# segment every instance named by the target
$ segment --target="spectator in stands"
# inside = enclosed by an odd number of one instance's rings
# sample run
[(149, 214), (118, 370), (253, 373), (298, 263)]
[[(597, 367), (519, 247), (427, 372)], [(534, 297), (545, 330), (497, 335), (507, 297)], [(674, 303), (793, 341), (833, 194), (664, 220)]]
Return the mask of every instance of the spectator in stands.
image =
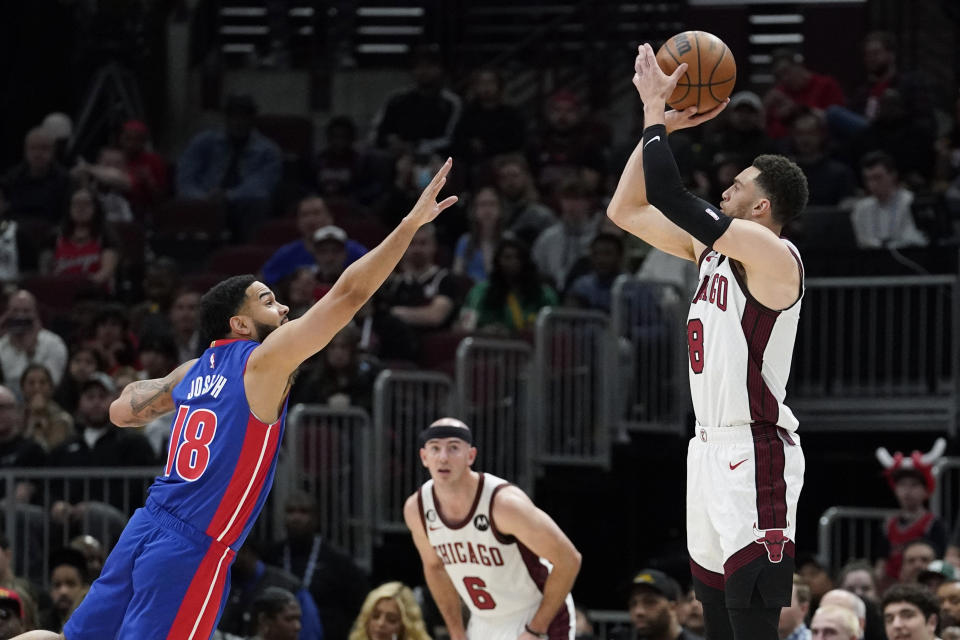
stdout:
[(12, 283), (17, 282), (24, 273), (36, 271), (38, 267), (38, 248), (45, 245), (44, 232), (29, 234), (24, 229), (24, 225), (8, 217), (10, 210), (9, 201), (4, 191), (6, 187), (0, 181), (0, 284)]
[(907, 116), (932, 135), (936, 128), (933, 95), (929, 81), (920, 73), (901, 70), (898, 66), (895, 38), (892, 33), (880, 31), (868, 33), (863, 42), (863, 60), (867, 75), (864, 83), (851, 95), (850, 110), (835, 106), (827, 110), (828, 121), (832, 130), (846, 136), (856, 134), (865, 128), (878, 116), (883, 96), (888, 89), (894, 89), (903, 97)]
[(50, 451), (62, 442), (73, 435), (73, 418), (53, 399), (54, 387), (52, 376), (45, 365), (38, 363), (32, 363), (26, 368), (21, 376), (20, 387), (24, 404), (25, 426), (25, 434), (41, 445), (45, 451)]
[[(299, 201), (296, 211), (297, 227), (302, 237), (280, 247), (267, 261), (261, 269), (264, 283), (271, 286), (293, 273), (297, 268), (305, 266), (314, 266), (316, 262), (313, 245), (314, 234), (321, 228), (334, 225), (334, 219), (321, 196), (307, 196)], [(366, 253), (367, 249), (356, 241), (348, 239), (346, 243), (347, 254), (343, 266), (344, 268)]]
[[(937, 550), (931, 542), (925, 539), (917, 538), (905, 544), (902, 548), (900, 568), (898, 579), (899, 583), (917, 583), (921, 574), (937, 557)], [(895, 564), (888, 559), (887, 565)]]
[(506, 153), (520, 152), (524, 149), (526, 121), (517, 108), (503, 101), (503, 79), (497, 70), (487, 67), (482, 67), (473, 73), (465, 107), (454, 133), (453, 156), (462, 161), (476, 173), (478, 168), (484, 174), (489, 168), (485, 166), (493, 157)]
[(253, 545), (247, 542), (238, 552), (231, 570), (231, 583), (229, 595), (218, 628), (228, 633), (243, 634), (248, 626), (247, 621), (261, 626), (261, 616), (249, 616), (254, 602), (259, 598), (263, 597), (267, 589), (278, 588), (293, 594), (299, 610), (300, 627), (298, 638), (302, 640), (323, 640), (328, 637), (324, 632), (324, 626), (314, 600), (307, 589), (301, 586), (296, 577), (279, 567), (267, 564), (261, 560)]
[(571, 306), (610, 312), (611, 306), (613, 284), (617, 277), (623, 273), (623, 256), (624, 248), (622, 239), (619, 235), (608, 233), (601, 233), (594, 238), (590, 246), (590, 270), (578, 276), (568, 288), (565, 298), (567, 306)]
[(74, 549), (65, 547), (52, 552), (50, 558), (49, 595), (52, 602), (49, 608), (41, 609), (39, 628), (60, 632), (70, 613), (82, 600), (91, 583), (86, 574), (86, 561), (82, 553)]
[[(78, 407), (74, 418), (78, 434), (63, 442), (48, 454), (48, 465), (54, 467), (99, 467), (148, 466), (156, 464), (157, 459), (146, 437), (139, 432), (120, 428), (111, 424), (109, 416), (109, 406), (117, 393), (113, 380), (105, 373), (95, 372), (81, 385)], [(142, 503), (143, 483), (131, 480), (125, 487), (124, 481), (110, 482), (108, 487), (111, 504), (122, 510), (130, 506), (123, 501), (128, 496), (130, 505)], [(100, 500), (105, 498), (105, 493), (98, 485), (83, 487), (84, 482), (79, 480), (69, 485), (63, 498), (74, 505), (82, 499), (87, 500)]]
[(56, 334), (42, 327), (35, 296), (22, 288), (10, 297), (5, 313), (0, 318), (0, 329), (6, 333), (0, 338), (0, 370), (2, 370), (4, 384), (13, 389), (19, 389), (20, 378), (29, 363), (39, 363), (46, 366), (56, 384), (62, 378), (67, 359), (67, 349), (62, 339)]
[(794, 574), (791, 605), (781, 609), (778, 632), (780, 640), (810, 640), (811, 635), (809, 629), (805, 623), (810, 608), (811, 598), (811, 589), (801, 576)]
[(37, 599), (37, 593), (33, 585), (25, 578), (15, 574), (13, 552), (10, 541), (5, 534), (0, 533), (0, 587), (15, 591), (21, 598), (23, 605), (23, 613), (22, 618), (25, 628), (30, 629), (35, 628), (38, 622)]
[(320, 228), (314, 233), (312, 247), (315, 263), (315, 278), (320, 290), (317, 297), (322, 297), (336, 281), (343, 272), (348, 253), (347, 244), (348, 240), (347, 235), (342, 229), (333, 225)]
[(935, 640), (940, 608), (935, 596), (926, 589), (918, 585), (903, 584), (893, 586), (886, 591), (881, 602), (881, 606), (887, 637), (892, 640)]
[(54, 394), (54, 398), (64, 410), (71, 413), (76, 410), (79, 398), (80, 388), (90, 377), (95, 372), (104, 370), (104, 364), (97, 351), (87, 346), (79, 345), (72, 349), (65, 374), (62, 378)]
[(44, 129), (39, 127), (29, 130), (24, 141), (24, 160), (7, 171), (1, 181), (10, 205), (11, 215), (14, 219), (41, 219), (53, 224), (61, 219), (62, 204), (67, 198), (69, 186), (69, 177), (67, 171), (56, 160), (54, 138)]
[(388, 582), (371, 591), (364, 600), (359, 614), (354, 622), (348, 640), (430, 640), (420, 607), (411, 589), (400, 582)]
[(704, 619), (703, 606), (696, 596), (692, 584), (685, 594), (682, 595), (678, 605), (677, 612), (678, 621), (685, 630), (691, 633), (702, 637), (705, 636), (705, 623)]
[(382, 357), (415, 359), (419, 352), (419, 340), (423, 333), (447, 327), (455, 315), (459, 293), (449, 271), (436, 264), (437, 241), (435, 228), (431, 223), (418, 229), (397, 270), (386, 282), (377, 294), (376, 301), (381, 308), (374, 321), (376, 333), (381, 337)]
[[(180, 364), (177, 348), (171, 336), (166, 333), (159, 333), (145, 335), (139, 344), (139, 359), (143, 369), (140, 375), (144, 379), (162, 378), (168, 374)], [(165, 415), (156, 418), (144, 427), (143, 432), (149, 441), (158, 460), (164, 459), (167, 454), (167, 446), (171, 429), (171, 416)]]
[(679, 584), (672, 578), (660, 571), (652, 569), (643, 569), (631, 579), (628, 600), (628, 611), (633, 626), (631, 630), (617, 637), (623, 640), (637, 637), (649, 640), (700, 640), (699, 637), (682, 628), (678, 620), (677, 610), (682, 596)]
[(253, 632), (252, 640), (298, 640), (309, 636), (304, 635), (303, 620), (303, 613), (297, 598), (289, 590), (274, 586), (269, 586), (255, 597), (250, 607), (249, 614)]
[(536, 169), (536, 184), (549, 197), (555, 196), (559, 188), (572, 181), (582, 182), (587, 193), (593, 194), (597, 193), (606, 164), (603, 145), (604, 141), (598, 138), (597, 133), (585, 119), (586, 111), (580, 97), (571, 91), (562, 88), (549, 96), (545, 104), (543, 129), (532, 139), (529, 154)]
[(51, 112), (45, 116), (41, 123), (40, 127), (46, 131), (54, 140), (55, 150), (55, 157), (62, 165), (66, 166), (67, 147), (73, 134), (73, 123), (70, 117), (64, 113), (60, 112)]
[(850, 562), (841, 569), (838, 575), (837, 582), (838, 588), (851, 592), (858, 596), (865, 601), (869, 601), (875, 604), (879, 601), (879, 596), (873, 567), (867, 560), (855, 560)]
[(856, 617), (849, 609), (837, 606), (822, 606), (814, 613), (809, 631), (811, 640), (860, 640), (861, 629)]
[(575, 180), (565, 183), (559, 190), (558, 195), (559, 221), (544, 231), (537, 239), (532, 248), (532, 257), (541, 275), (549, 279), (558, 289), (564, 286), (569, 271), (577, 261), (588, 253), (602, 216), (596, 215), (596, 204), (583, 183)]
[[(314, 268), (305, 266), (298, 268), (291, 274), (277, 282), (274, 286), (274, 290), (278, 298), (283, 300), (289, 309), (287, 317), (292, 320), (302, 316), (318, 299), (317, 295), (319, 284)], [(324, 292), (328, 291), (330, 287), (325, 287)]]
[(773, 138), (781, 138), (786, 136), (793, 120), (806, 110), (818, 113), (833, 105), (845, 105), (845, 99), (840, 85), (832, 76), (816, 73), (807, 68), (803, 61), (803, 56), (797, 51), (785, 47), (774, 51), (772, 55), (772, 68), (776, 83), (763, 98), (767, 116), (767, 134)]
[(137, 364), (136, 359), (136, 337), (130, 331), (126, 308), (118, 304), (106, 304), (101, 307), (94, 317), (91, 325), (90, 336), (85, 342), (97, 351), (104, 365), (104, 371), (112, 375), (116, 373), (120, 368)]
[(83, 554), (86, 561), (87, 576), (91, 583), (99, 577), (107, 556), (106, 552), (101, 542), (93, 536), (88, 534), (82, 534), (72, 539), (68, 546), (79, 551)]
[(349, 556), (334, 548), (319, 530), (318, 506), (314, 496), (304, 492), (295, 492), (287, 500), (285, 507), (285, 526), (287, 538), (273, 546), (263, 554), (266, 560), (279, 565), (294, 575), (301, 584), (311, 593), (323, 619), (325, 640), (346, 640), (350, 623), (361, 609), (368, 586), (366, 577)]
[(96, 194), (88, 188), (82, 187), (73, 192), (70, 198), (69, 211), (62, 221), (53, 256), (52, 271), (53, 275), (85, 275), (93, 282), (109, 292), (113, 292), (116, 269), (120, 258), (119, 243), (108, 226), (102, 204)]
[(130, 182), (129, 199), (134, 210), (139, 212), (144, 208), (159, 202), (169, 194), (169, 179), (167, 163), (159, 154), (149, 150), (150, 133), (146, 124), (138, 120), (128, 120), (123, 124), (118, 140), (118, 144), (123, 154), (127, 174)]
[(376, 146), (398, 154), (402, 151), (409, 151), (422, 156), (447, 153), (462, 109), (460, 96), (444, 88), (444, 71), (439, 49), (436, 45), (423, 45), (414, 50), (412, 72), (415, 85), (389, 97), (376, 116), (373, 125)]
[(863, 157), (860, 164), (864, 183), (869, 195), (856, 201), (850, 218), (858, 245), (862, 248), (895, 248), (927, 246), (928, 240), (915, 225), (911, 208), (915, 194), (900, 184), (897, 170), (893, 158), (883, 152), (872, 152)]
[(177, 166), (177, 195), (184, 198), (199, 199), (226, 205), (227, 221), (234, 241), (245, 241), (269, 213), (273, 194), (280, 180), (282, 172), (282, 155), (277, 145), (254, 128), (257, 107), (250, 95), (232, 95), (227, 97), (223, 110), (226, 123), (224, 130), (207, 130), (196, 135), (180, 157)]
[(125, 167), (122, 151), (114, 147), (104, 147), (100, 150), (96, 163), (92, 165), (80, 157), (70, 172), (73, 182), (87, 188), (96, 193), (104, 210), (106, 222), (129, 222), (133, 220), (133, 213), (126, 195), (131, 190), (131, 183)]
[(509, 335), (532, 331), (539, 311), (544, 307), (558, 304), (557, 294), (551, 287), (541, 282), (537, 269), (532, 262), (529, 251), (522, 242), (508, 234), (500, 241), (494, 256), (494, 268), (489, 280), (477, 283), (469, 292), (459, 320), (462, 330)]
[(792, 147), (792, 159), (800, 166), (807, 178), (809, 191), (808, 206), (837, 205), (853, 195), (855, 187), (853, 173), (847, 165), (831, 157), (827, 152), (827, 130), (821, 115), (810, 112), (805, 112), (797, 115), (793, 120), (790, 128)]
[(857, 633), (852, 640), (858, 640), (865, 637), (865, 632), (867, 624), (867, 606), (863, 599), (851, 592), (838, 588), (827, 592), (821, 599), (817, 612), (827, 608), (835, 607), (845, 609), (854, 615), (858, 623)]
[(326, 140), (326, 147), (320, 150), (315, 159), (314, 174), (319, 194), (326, 198), (353, 203), (370, 203), (381, 190), (377, 177), (379, 164), (369, 152), (357, 149), (357, 126), (349, 116), (335, 116), (329, 120), (325, 128)]
[[(34, 440), (24, 435), (22, 406), (9, 388), (0, 385), (0, 468), (31, 468), (44, 466), (46, 458), (43, 448)], [(29, 502), (34, 492), (34, 486), (27, 482), (19, 482), (15, 488), (14, 498), (19, 503)], [(0, 494), (6, 491), (5, 484)]]
[(372, 398), (374, 382), (381, 369), (377, 364), (359, 353), (360, 333), (354, 325), (348, 325), (335, 335), (328, 345), (318, 355), (316, 361), (303, 368), (291, 392), (291, 403), (320, 403), (335, 407), (344, 407), (353, 406), (362, 408), (372, 415)]
[[(169, 315), (171, 332), (178, 351), (178, 361), (182, 363), (198, 356), (202, 351), (199, 341), (199, 308), (201, 295), (195, 291), (183, 290), (174, 298)], [(206, 345), (201, 345), (205, 349)]]
[(508, 154), (494, 159), (497, 187), (500, 192), (505, 212), (503, 228), (513, 233), (530, 247), (541, 233), (556, 222), (556, 218), (552, 210), (540, 202), (540, 197), (535, 185), (527, 162), (521, 154)]
[(585, 611), (579, 607), (575, 607), (575, 615), (576, 619), (575, 630), (575, 640), (596, 640), (594, 628)]
[(960, 580), (947, 580), (940, 585), (935, 593), (940, 602), (940, 623), (942, 629), (953, 626), (960, 626)]
[(928, 588), (931, 592), (936, 593), (941, 584), (945, 582), (957, 580), (960, 575), (955, 567), (950, 563), (940, 559), (935, 559), (925, 567), (921, 569), (917, 575), (916, 582)]
[(175, 295), (180, 287), (180, 273), (176, 261), (167, 257), (159, 257), (146, 265), (142, 285), (144, 300), (131, 309), (129, 316), (131, 331), (138, 336), (155, 333), (169, 332), (169, 324), (168, 315)]
[(488, 186), (477, 189), (470, 201), (467, 211), (471, 230), (461, 236), (457, 242), (454, 253), (453, 273), (469, 276), (475, 282), (481, 282), (487, 279), (492, 268), (493, 257), (497, 244), (500, 239), (504, 222), (503, 204), (496, 189)]
[(834, 584), (829, 574), (813, 554), (798, 554), (795, 561), (796, 573), (801, 577), (801, 582), (809, 587), (809, 609), (815, 610), (822, 596), (834, 588)]
[[(765, 112), (761, 98), (751, 91), (741, 91), (732, 95), (724, 114), (717, 121), (715, 130), (707, 135), (702, 146), (698, 163), (703, 171), (719, 165), (720, 156), (730, 157), (734, 152), (739, 163), (739, 158), (754, 158), (759, 155), (776, 152), (775, 144), (766, 134), (764, 127), (765, 121)], [(724, 188), (731, 183), (722, 182)], [(750, 160), (746, 160), (744, 164), (749, 164)]]
[(429, 160), (421, 161), (418, 167), (417, 159), (413, 153), (404, 151), (399, 153), (394, 159), (393, 163), (392, 180), (374, 205), (374, 209), (377, 217), (387, 228), (391, 228), (397, 224), (418, 199), (421, 191), (421, 184), (425, 177), (429, 175)]
[(0, 587), (0, 640), (8, 640), (33, 627), (26, 625), (26, 617), (23, 599), (17, 590), (4, 587)]

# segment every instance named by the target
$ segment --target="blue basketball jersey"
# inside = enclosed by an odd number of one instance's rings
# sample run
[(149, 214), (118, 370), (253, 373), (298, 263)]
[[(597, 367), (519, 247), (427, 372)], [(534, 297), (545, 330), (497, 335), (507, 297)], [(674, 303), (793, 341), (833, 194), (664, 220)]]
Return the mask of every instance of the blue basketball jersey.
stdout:
[(172, 394), (177, 409), (173, 419), (165, 471), (151, 486), (149, 496), (158, 506), (224, 545), (237, 549), (241, 546), (263, 506), (272, 484), (287, 410), (286, 399), (278, 420), (267, 425), (252, 413), (246, 398), (243, 379), (248, 357), (259, 344), (252, 340), (216, 340), (174, 388)]

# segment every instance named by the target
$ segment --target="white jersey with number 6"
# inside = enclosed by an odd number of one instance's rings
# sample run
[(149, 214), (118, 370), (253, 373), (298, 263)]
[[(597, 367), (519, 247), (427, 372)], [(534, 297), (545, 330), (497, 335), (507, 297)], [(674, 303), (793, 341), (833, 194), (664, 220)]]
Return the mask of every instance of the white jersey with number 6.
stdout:
[(796, 260), (801, 278), (798, 300), (789, 308), (779, 311), (772, 310), (757, 302), (747, 289), (745, 276), (740, 265), (726, 256), (707, 248), (700, 257), (698, 289), (692, 300), (688, 316), (687, 335), (692, 400), (698, 426), (710, 427), (746, 425), (759, 423), (774, 424), (790, 431), (796, 430), (799, 422), (784, 402), (803, 293), (803, 267), (796, 246), (782, 239)]
[[(501, 478), (480, 472), (477, 494), (468, 515), (461, 521), (454, 522), (445, 517), (435, 499), (432, 479), (419, 489), (418, 500), (421, 519), (429, 541), (442, 561), (448, 574), (461, 597), (471, 611), (471, 627), (475, 619), (489, 625), (512, 624), (519, 623), (520, 632), (542, 602), (542, 587), (553, 565), (539, 557), (514, 537), (501, 534), (496, 528), (491, 511), (497, 491), (510, 484)], [(554, 622), (560, 627), (565, 621), (568, 628), (573, 600), (568, 596), (567, 607), (562, 607)]]

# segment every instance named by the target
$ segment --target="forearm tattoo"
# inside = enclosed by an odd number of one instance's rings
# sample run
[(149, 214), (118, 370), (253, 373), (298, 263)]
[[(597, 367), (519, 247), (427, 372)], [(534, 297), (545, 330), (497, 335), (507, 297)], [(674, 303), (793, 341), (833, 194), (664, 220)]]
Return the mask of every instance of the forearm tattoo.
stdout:
[(130, 384), (130, 406), (134, 415), (140, 418), (151, 419), (158, 417), (172, 410), (172, 398), (168, 395), (174, 383), (165, 379), (154, 379), (135, 382)]

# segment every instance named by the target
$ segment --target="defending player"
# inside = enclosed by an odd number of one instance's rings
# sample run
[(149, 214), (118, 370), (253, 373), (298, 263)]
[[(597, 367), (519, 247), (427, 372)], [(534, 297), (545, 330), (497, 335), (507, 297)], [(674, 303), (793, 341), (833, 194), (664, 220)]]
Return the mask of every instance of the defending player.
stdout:
[(664, 251), (700, 264), (700, 284), (692, 300), (687, 325), (691, 390), (698, 427), (688, 449), (687, 490), (687, 538), (696, 592), (704, 607), (707, 636), (710, 640), (776, 640), (780, 607), (790, 605), (797, 503), (802, 484), (804, 461), (796, 431), (798, 422), (784, 401), (803, 288), (803, 267), (794, 245), (779, 237), (782, 227), (805, 208), (808, 190), (805, 177), (797, 165), (780, 156), (762, 155), (738, 175), (718, 208), (685, 191), (666, 139), (670, 131), (693, 126), (715, 117), (726, 103), (709, 112), (665, 112), (665, 101), (686, 69), (685, 63), (669, 77), (662, 72), (649, 45), (642, 45), (635, 61), (634, 84), (644, 104), (645, 131), (628, 162), (607, 212), (618, 225)]
[[(420, 433), (420, 459), (432, 478), (405, 502), (404, 517), (423, 562), (426, 581), (447, 626), (451, 640), (574, 640), (575, 614), (570, 591), (580, 567), (580, 554), (551, 518), (535, 506), (522, 490), (499, 478), (470, 468), (477, 455), (468, 426), (454, 418), (441, 418)], [(459, 598), (470, 608), (470, 622), (465, 632)]]
[[(213, 633), (226, 599), (229, 569), (263, 505), (271, 486), (286, 414), (286, 403), (293, 373), (301, 363), (324, 347), (392, 272), (417, 230), (458, 200), (454, 196), (435, 202), (452, 164), (449, 158), (421, 195), (413, 209), (379, 246), (348, 268), (330, 291), (300, 318), (287, 322), (288, 308), (277, 301), (272, 291), (252, 276), (235, 276), (215, 285), (201, 301), (201, 337), (213, 342), (200, 358), (183, 364), (167, 377), (131, 383), (111, 406), (111, 421), (120, 426), (138, 426), (176, 410), (165, 471), (152, 485), (145, 507), (135, 512), (85, 600), (65, 625), (63, 636), (70, 640), (136, 639), (205, 640)], [(56, 634), (39, 630), (18, 637), (27, 640), (58, 638)]]

